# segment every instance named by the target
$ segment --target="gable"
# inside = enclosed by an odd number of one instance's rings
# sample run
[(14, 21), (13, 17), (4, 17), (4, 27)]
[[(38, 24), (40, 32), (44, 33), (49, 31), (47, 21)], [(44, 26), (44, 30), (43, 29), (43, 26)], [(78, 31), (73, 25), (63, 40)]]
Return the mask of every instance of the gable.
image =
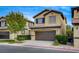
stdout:
[(46, 14), (48, 15), (44, 14), (45, 17), (50, 16), (55, 16), (60, 15), (54, 12), (50, 12), (52, 13)]
[(46, 9), (45, 10), (39, 13), (32, 18), (43, 18), (44, 17), (44, 13), (45, 14), (50, 11)]
[(60, 14), (63, 20), (64, 18), (64, 17), (63, 13), (62, 13), (58, 11), (52, 10), (47, 13), (43, 15), (45, 16), (51, 13), (58, 14)]

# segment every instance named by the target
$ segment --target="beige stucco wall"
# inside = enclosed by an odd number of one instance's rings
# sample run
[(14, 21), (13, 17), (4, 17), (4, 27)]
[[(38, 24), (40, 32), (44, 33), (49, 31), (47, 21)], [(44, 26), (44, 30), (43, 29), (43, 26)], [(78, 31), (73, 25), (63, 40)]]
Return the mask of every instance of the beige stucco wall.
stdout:
[[(45, 16), (45, 24), (46, 26), (50, 26), (61, 25), (61, 21), (60, 14), (54, 13), (49, 13), (49, 14)], [(56, 16), (56, 23), (49, 23), (50, 18), (49, 17), (51, 16)]]
[[(62, 34), (66, 34), (66, 21), (62, 18), (60, 14), (52, 12), (50, 13), (44, 17), (43, 16), (43, 14), (40, 15), (35, 18), (35, 19), (39, 18), (45, 18), (45, 23), (43, 24), (38, 24), (34, 23), (35, 28), (36, 27), (49, 26), (61, 26), (60, 32), (62, 32)], [(53, 23), (49, 23), (50, 18), (48, 17), (50, 16), (56, 16), (56, 23), (55, 24)]]
[(35, 31), (33, 30), (31, 30), (31, 40), (35, 40)]
[[(77, 24), (76, 26), (72, 26), (74, 27), (74, 32), (73, 30), (74, 34), (74, 37), (79, 37), (79, 26)], [(78, 26), (78, 30), (77, 28)]]
[(79, 39), (74, 39), (74, 46), (75, 48), (79, 48)]
[[(74, 47), (75, 47), (79, 48), (79, 25), (74, 25), (73, 27), (74, 29), (73, 34), (74, 32), (74, 37), (73, 35), (74, 39)], [(78, 39), (75, 38), (76, 36), (77, 38)]]
[(17, 38), (17, 35), (26, 35), (30, 35), (30, 30), (24, 30), (25, 32), (26, 33), (22, 34), (22, 32), (20, 31), (16, 33), (10, 33), (10, 37), (9, 38), (13, 40)]
[[(17, 38), (17, 35), (30, 35), (30, 31), (29, 24), (31, 22), (26, 22), (25, 30), (23, 30), (24, 32), (24, 34), (22, 34), (22, 31), (18, 31), (17, 33), (11, 33), (10, 31), (10, 39), (14, 39), (13, 40)], [(9, 30), (8, 29), (8, 31), (9, 31)]]
[(10, 40), (16, 40), (17, 36), (17, 34), (15, 33), (10, 33), (10, 38), (9, 36)]
[[(74, 40), (74, 47), (79, 48), (79, 25), (73, 25), (73, 28), (74, 32), (73, 30), (74, 36), (73, 34)], [(79, 18), (79, 12), (76, 11), (78, 10), (74, 10), (74, 14), (73, 21), (74, 19), (75, 18)]]
[[(43, 24), (38, 24), (34, 23), (34, 26), (38, 26), (36, 27), (41, 26), (56, 26), (54, 25), (58, 26), (56, 25), (61, 25), (61, 19), (62, 21), (60, 14), (54, 13), (50, 13), (44, 17), (43, 14), (42, 14), (35, 18), (35, 19), (40, 18), (45, 18), (45, 23)], [(56, 24), (52, 24), (54, 23), (50, 24), (49, 22), (50, 18), (49, 20), (49, 16), (56, 16)]]

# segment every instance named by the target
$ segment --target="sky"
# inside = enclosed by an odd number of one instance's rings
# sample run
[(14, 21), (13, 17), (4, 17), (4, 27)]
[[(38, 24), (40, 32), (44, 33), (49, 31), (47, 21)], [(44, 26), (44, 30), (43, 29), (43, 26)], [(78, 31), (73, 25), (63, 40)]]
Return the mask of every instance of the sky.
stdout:
[(6, 16), (9, 12), (13, 11), (14, 12), (18, 12), (18, 11), (22, 13), (23, 13), (23, 15), (27, 18), (32, 21), (34, 21), (33, 16), (34, 16), (43, 10), (46, 9), (56, 10), (62, 12), (67, 19), (67, 24), (72, 25), (71, 21), (72, 23), (71, 12), (71, 8), (73, 7), (69, 6), (0, 6), (0, 18), (2, 16)]

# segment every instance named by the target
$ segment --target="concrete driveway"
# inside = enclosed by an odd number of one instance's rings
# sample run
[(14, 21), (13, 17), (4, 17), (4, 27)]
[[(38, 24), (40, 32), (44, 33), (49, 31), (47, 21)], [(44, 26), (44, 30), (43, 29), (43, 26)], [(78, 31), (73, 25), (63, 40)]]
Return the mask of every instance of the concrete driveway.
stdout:
[(38, 41), (28, 40), (24, 42), (23, 45), (32, 45), (43, 46), (52, 46), (53, 42), (54, 41)]

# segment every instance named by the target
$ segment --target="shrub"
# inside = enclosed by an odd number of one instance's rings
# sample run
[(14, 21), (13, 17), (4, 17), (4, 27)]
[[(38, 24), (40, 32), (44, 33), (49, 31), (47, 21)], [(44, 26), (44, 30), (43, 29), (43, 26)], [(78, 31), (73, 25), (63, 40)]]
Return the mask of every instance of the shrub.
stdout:
[(68, 40), (66, 35), (56, 35), (55, 37), (58, 41), (59, 43), (63, 44), (67, 44)]
[(57, 46), (61, 44), (57, 41), (59, 40), (55, 40), (53, 44), (53, 45)]
[(31, 40), (31, 36), (29, 35), (17, 35), (17, 40), (20, 41), (27, 40)]

